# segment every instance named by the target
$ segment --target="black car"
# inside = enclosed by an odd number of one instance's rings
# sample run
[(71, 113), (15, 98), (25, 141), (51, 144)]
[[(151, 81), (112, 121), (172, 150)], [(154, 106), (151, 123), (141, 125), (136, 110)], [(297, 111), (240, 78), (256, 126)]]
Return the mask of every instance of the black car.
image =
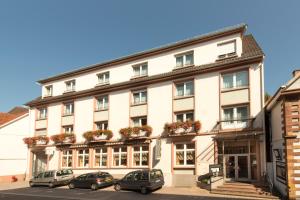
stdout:
[(92, 190), (96, 190), (99, 188), (112, 185), (114, 184), (114, 180), (113, 176), (106, 172), (95, 172), (91, 173), (83, 174), (71, 180), (69, 184), (68, 185), (70, 189), (79, 188), (91, 188)]
[(140, 170), (131, 172), (126, 175), (115, 183), (114, 188), (117, 192), (118, 191), (122, 189), (134, 190), (138, 190), (143, 194), (145, 194), (156, 189), (161, 188), (164, 184), (164, 179), (162, 171), (159, 169), (153, 169), (151, 170)]

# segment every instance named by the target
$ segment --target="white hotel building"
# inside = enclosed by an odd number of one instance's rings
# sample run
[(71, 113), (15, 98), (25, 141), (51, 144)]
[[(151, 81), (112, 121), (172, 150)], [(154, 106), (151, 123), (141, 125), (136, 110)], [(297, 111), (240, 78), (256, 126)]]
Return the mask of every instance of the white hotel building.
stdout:
[[(208, 173), (210, 164), (222, 164), (225, 180), (260, 180), (265, 171), (265, 144), (263, 111), (264, 101), (264, 68), (263, 61), (265, 56), (252, 35), (246, 35), (246, 24), (241, 24), (167, 45), (54, 76), (38, 81), (41, 85), (42, 93), (41, 97), (27, 103), (30, 108), (30, 133), (33, 139), (28, 142), (29, 163), (27, 172), (29, 176), (39, 171), (49, 169), (72, 168), (75, 174), (98, 170), (107, 171), (118, 178), (131, 170), (149, 168), (161, 168), (165, 176), (166, 185), (182, 186), (195, 184), (197, 176)], [(47, 137), (53, 138), (47, 144)], [(166, 123), (170, 124), (164, 128)], [(132, 129), (127, 127), (138, 127)]]

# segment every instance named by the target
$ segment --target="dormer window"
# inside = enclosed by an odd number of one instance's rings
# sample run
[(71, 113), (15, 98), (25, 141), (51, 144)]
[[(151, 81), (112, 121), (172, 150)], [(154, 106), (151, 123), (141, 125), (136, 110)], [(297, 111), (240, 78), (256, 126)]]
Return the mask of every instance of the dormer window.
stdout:
[(71, 81), (67, 81), (65, 82), (66, 86), (66, 92), (76, 91), (75, 90), (75, 82), (76, 84), (75, 80), (69, 80)]
[(230, 41), (222, 43), (217, 44), (218, 48), (218, 59), (221, 59), (231, 57), (236, 55), (236, 40), (231, 40), (233, 41)]
[(194, 63), (194, 59), (193, 52), (187, 52), (189, 53), (180, 54), (175, 56), (176, 58), (176, 68), (184, 67), (193, 65)]
[(46, 92), (45, 96), (52, 96), (53, 92), (53, 86), (51, 85), (47, 86), (45, 86)]
[(133, 68), (133, 77), (135, 77), (146, 76), (148, 73), (147, 67), (148, 69), (147, 63), (141, 63), (143, 64), (134, 65)]
[(42, 108), (38, 110), (38, 120), (46, 119), (47, 117), (47, 108)]
[(98, 78), (98, 84), (100, 85), (105, 84), (109, 84), (109, 79), (110, 77), (109, 72), (105, 72), (103, 73), (97, 74)]

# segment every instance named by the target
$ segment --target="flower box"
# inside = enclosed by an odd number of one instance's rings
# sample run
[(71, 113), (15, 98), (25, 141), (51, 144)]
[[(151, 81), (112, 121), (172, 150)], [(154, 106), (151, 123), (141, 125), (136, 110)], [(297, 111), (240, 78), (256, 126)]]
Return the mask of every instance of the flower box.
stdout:
[(200, 121), (185, 121), (187, 122), (182, 122), (166, 123), (164, 129), (166, 134), (169, 135), (182, 135), (190, 133), (198, 133), (201, 128), (201, 124)]
[(129, 127), (121, 129), (120, 129), (119, 133), (121, 134), (123, 138), (127, 139), (134, 138), (149, 137), (151, 135), (152, 131), (152, 127), (148, 126), (149, 125), (145, 125), (143, 126), (133, 127)]
[(111, 139), (113, 135), (112, 131), (108, 130), (97, 130), (95, 131), (88, 131), (83, 134), (83, 136), (86, 140), (88, 142), (92, 142), (103, 141), (101, 142), (108, 140), (110, 140)]
[(53, 135), (50, 137), (52, 141), (56, 144), (69, 144), (74, 143), (76, 142), (76, 138), (75, 134), (69, 134), (63, 133), (61, 134)]
[(24, 143), (31, 147), (32, 146), (47, 145), (49, 141), (49, 137), (45, 136), (37, 136), (33, 137), (27, 137), (23, 139)]

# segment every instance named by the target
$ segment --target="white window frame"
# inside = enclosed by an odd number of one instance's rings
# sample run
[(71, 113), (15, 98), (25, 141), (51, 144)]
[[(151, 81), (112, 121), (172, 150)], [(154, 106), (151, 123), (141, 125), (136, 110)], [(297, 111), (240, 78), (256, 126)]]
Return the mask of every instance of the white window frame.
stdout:
[[(135, 167), (147, 167), (149, 166), (149, 146), (145, 145), (141, 145), (137, 146), (132, 146), (132, 166)], [(147, 153), (147, 162), (148, 164), (146, 165), (142, 165), (142, 158), (143, 153)], [(139, 165), (135, 165), (134, 156), (135, 154), (139, 154)], [(144, 147), (148, 147), (148, 151), (143, 151), (142, 147), (143, 148)], [(139, 147), (139, 151), (134, 151), (134, 147)]]
[[(108, 121), (97, 121), (99, 122), (95, 122), (96, 128), (98, 130), (108, 130)], [(98, 125), (99, 125), (99, 123), (101, 127), (100, 129)], [(107, 124), (106, 128), (105, 129), (105, 124)]]
[[(106, 147), (102, 147), (98, 148), (95, 148), (94, 155), (94, 167), (106, 168), (108, 165), (108, 148)], [(98, 166), (96, 163), (96, 156), (99, 156), (99, 160), (100, 158), (99, 162), (100, 162)], [(103, 161), (103, 157), (106, 156), (106, 165), (102, 165)], [(103, 153), (103, 149), (105, 148), (106, 149), (106, 153)], [(100, 150), (100, 152), (98, 153), (95, 151)]]
[[(132, 91), (132, 104), (134, 105), (143, 104), (147, 103), (148, 99), (147, 94), (148, 96), (147, 91), (148, 90), (139, 90), (137, 91)], [(135, 102), (135, 99), (134, 94), (139, 94), (139, 101), (137, 102)], [(145, 93), (145, 101), (142, 101), (142, 93)]]
[[(64, 168), (72, 168), (73, 164), (73, 151), (71, 150), (63, 150), (62, 152), (62, 156), (61, 167)], [(67, 166), (63, 166), (63, 159), (66, 158), (66, 160)], [(71, 166), (68, 166), (70, 159), (71, 161)]]
[(246, 128), (248, 125), (248, 120), (246, 119), (238, 119), (237, 116), (237, 109), (239, 108), (246, 107), (247, 109), (247, 114), (248, 114), (247, 118), (249, 118), (249, 105), (239, 105), (241, 106), (237, 106), (223, 107), (222, 110), (222, 120), (225, 120), (224, 110), (227, 109), (233, 109), (233, 119), (231, 119), (235, 121), (230, 121), (222, 122), (222, 127), (223, 129), (238, 128)]
[(76, 80), (75, 79), (73, 80), (67, 81), (65, 82), (66, 88), (66, 92), (68, 92), (75, 91), (76, 85)]
[[(237, 49), (237, 47), (236, 40), (231, 40), (229, 41), (228, 41), (220, 43), (217, 44), (217, 47), (220, 48), (223, 46), (231, 44), (235, 45), (234, 46), (234, 50), (230, 52), (222, 53), (218, 52), (218, 57), (219, 59), (226, 58), (236, 55)], [(219, 48), (218, 51), (220, 51)]]
[[(89, 154), (89, 149), (81, 149), (77, 150), (77, 167), (80, 168), (89, 168), (90, 157)], [(83, 166), (79, 166), (79, 159), (81, 155), (83, 160)], [(84, 165), (85, 163), (86, 157), (88, 157), (88, 161), (87, 165)], [(80, 155), (80, 150), (83, 150), (83, 153), (81, 154)]]
[[(97, 74), (98, 82), (99, 85), (109, 84), (110, 80), (110, 72), (108, 71), (105, 72)], [(101, 79), (101, 76), (103, 81), (102, 82), (100, 81)]]
[(194, 112), (193, 111), (189, 111), (187, 112), (183, 112), (175, 113), (175, 121), (178, 122), (178, 118), (177, 120), (178, 116), (179, 115), (183, 115), (183, 122), (186, 122), (187, 120), (186, 114), (187, 115), (188, 114), (192, 114), (193, 116), (193, 120), (191, 121), (194, 121)]
[[(230, 73), (226, 73), (222, 74), (222, 90), (227, 90), (239, 88), (248, 87), (249, 85), (249, 71), (247, 70), (240, 70), (242, 71), (238, 71)], [(246, 84), (241, 86), (237, 86), (237, 73), (241, 73), (239, 72), (246, 72), (247, 75)], [(233, 81), (232, 83), (232, 87), (228, 88), (225, 88), (224, 83), (224, 76), (232, 76)]]
[(100, 96), (96, 98), (96, 111), (107, 110), (109, 106), (108, 103), (109, 105), (109, 99), (108, 95), (103, 95), (105, 96)]
[[(128, 149), (126, 146), (126, 152), (122, 152), (122, 147), (113, 147), (112, 150), (112, 166), (115, 167), (127, 167), (128, 159)], [(121, 165), (121, 159), (122, 155), (126, 155), (126, 165)], [(118, 164), (116, 165), (114, 165), (114, 156), (117, 155), (119, 156), (118, 162), (117, 160)], [(115, 148), (118, 148), (118, 152), (115, 152)]]
[[(176, 63), (175, 68), (180, 68), (194, 65), (194, 52), (192, 51), (184, 53), (176, 55), (175, 56), (175, 61)], [(189, 56), (187, 55), (192, 55), (192, 63), (188, 64), (186, 62), (186, 56)], [(182, 57), (182, 65), (177, 65), (177, 58), (180, 58), (178, 57)]]
[[(140, 64), (134, 65), (132, 66), (133, 70), (133, 77), (137, 77), (146, 76), (148, 75), (148, 63), (142, 63)], [(143, 67), (146, 67), (146, 72), (144, 75), (143, 72)], [(139, 72), (136, 76), (135, 72), (135, 71), (137, 68)]]
[(52, 96), (53, 94), (53, 85), (47, 85), (49, 86), (45, 86), (46, 93), (45, 96), (47, 97), (48, 96)]
[[(176, 96), (174, 97), (182, 97), (193, 96), (194, 94), (194, 89), (195, 91), (194, 86), (194, 81), (192, 80), (190, 81), (175, 83), (175, 90), (176, 94), (175, 94)], [(187, 94), (187, 85), (188, 83), (192, 83), (192, 89), (193, 89), (191, 94)], [(178, 95), (178, 87), (179, 85), (183, 85), (183, 95)]]
[(42, 120), (47, 119), (47, 114), (48, 116), (47, 109), (48, 108), (41, 108), (39, 109), (38, 110), (38, 120)]
[(73, 125), (66, 125), (68, 126), (63, 126), (63, 132), (66, 134), (72, 134), (74, 130), (73, 129)]
[(146, 123), (147, 121), (146, 126), (148, 122), (148, 121), (146, 116), (142, 116), (144, 117), (135, 117), (131, 118), (132, 124), (132, 126), (135, 126), (137, 125), (135, 125), (134, 120), (138, 120), (138, 125), (137, 126), (142, 126), (144, 126), (142, 124), (142, 120), (145, 119), (146, 119)]
[[(64, 106), (64, 114), (63, 112), (64, 116), (74, 115), (74, 103), (73, 102), (71, 103), (65, 103)], [(70, 109), (68, 109), (68, 106), (70, 106)], [(68, 111), (69, 110), (71, 111)]]
[[(174, 143), (174, 160), (173, 158), (174, 162), (174, 166), (177, 167), (194, 167), (196, 162), (195, 147), (195, 143)], [(176, 160), (176, 153), (178, 152), (182, 152), (183, 150), (183, 157), (184, 155), (183, 161), (184, 159), (184, 164), (182, 165), (177, 165)], [(187, 164), (187, 152), (189, 151), (193, 151), (194, 153), (194, 164)], [(176, 147), (177, 144), (181, 144), (184, 145), (184, 149), (182, 150), (183, 149), (178, 150)], [(194, 145), (194, 149), (187, 149), (187, 145), (189, 144), (193, 144)]]

